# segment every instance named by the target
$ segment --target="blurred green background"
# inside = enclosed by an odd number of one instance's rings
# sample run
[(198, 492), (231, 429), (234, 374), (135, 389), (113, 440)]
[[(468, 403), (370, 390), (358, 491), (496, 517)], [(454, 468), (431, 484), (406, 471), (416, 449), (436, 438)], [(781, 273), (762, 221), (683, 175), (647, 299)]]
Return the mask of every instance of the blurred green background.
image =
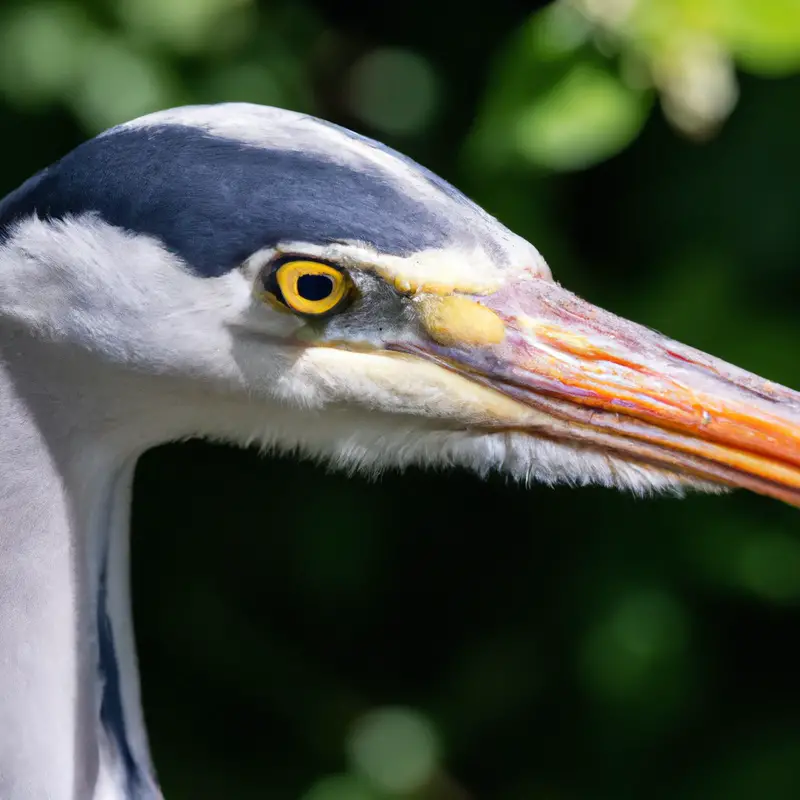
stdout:
[[(328, 474), (320, 467), (199, 443), (159, 448), (143, 458), (136, 480), (133, 540), (135, 610), (145, 705), (157, 766), (167, 798), (301, 798), (305, 800), (568, 800), (611, 799), (796, 800), (800, 792), (800, 518), (795, 510), (751, 495), (642, 500), (600, 489), (525, 489), (457, 474), (387, 475), (377, 483)], [(559, 281), (588, 299), (781, 383), (800, 388), (800, 230), (800, 3), (795, 0), (560, 0), (539, 11), (530, 3), (496, 0), (472, 8), (456, 2), (355, 3), (306, 0), (6, 0), (0, 11), (1, 182), (4, 192), (103, 127), (158, 108), (188, 103), (242, 100), (283, 106), (324, 116), (394, 145), (452, 181), (545, 253)]]

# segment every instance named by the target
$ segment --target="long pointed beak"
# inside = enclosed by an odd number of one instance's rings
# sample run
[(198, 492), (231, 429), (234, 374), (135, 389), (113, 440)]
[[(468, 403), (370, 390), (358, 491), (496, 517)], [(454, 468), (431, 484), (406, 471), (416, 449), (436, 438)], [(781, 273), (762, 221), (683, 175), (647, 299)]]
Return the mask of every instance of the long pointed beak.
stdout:
[(430, 346), (402, 345), (398, 348), (435, 361), (545, 414), (554, 424), (536, 430), (537, 435), (570, 438), (574, 444), (602, 450), (634, 462), (646, 464), (703, 481), (748, 489), (800, 507), (800, 394), (588, 304), (547, 279), (527, 279), (491, 295), (472, 298), (421, 298), (421, 319), (432, 340)]

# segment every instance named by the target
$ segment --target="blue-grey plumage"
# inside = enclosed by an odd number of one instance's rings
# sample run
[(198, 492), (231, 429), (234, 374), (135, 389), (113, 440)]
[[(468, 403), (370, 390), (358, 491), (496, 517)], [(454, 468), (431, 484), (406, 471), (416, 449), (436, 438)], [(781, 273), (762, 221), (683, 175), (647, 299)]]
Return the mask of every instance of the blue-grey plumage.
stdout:
[(167, 110), (115, 128), (72, 151), (0, 202), (0, 666), (0, 796), (24, 800), (154, 800), (160, 796), (147, 742), (139, 691), (128, 587), (128, 515), (133, 467), (141, 452), (164, 441), (203, 436), (297, 453), (367, 472), (408, 465), (461, 466), (482, 474), (495, 470), (520, 481), (595, 483), (642, 492), (742, 486), (800, 506), (800, 399), (797, 394), (587, 304), (557, 285), (537, 250), (423, 167), (377, 143), (304, 115), (243, 104)]
[[(107, 223), (137, 233), (156, 237), (200, 276), (218, 276), (234, 268), (255, 251), (289, 239), (324, 245), (339, 241), (363, 241), (382, 253), (407, 256), (420, 251), (451, 246), (485, 247), (502, 261), (503, 252), (496, 241), (497, 227), (480, 209), (449, 184), (400, 154), (341, 128), (304, 116), (251, 108), (250, 113), (261, 126), (262, 137), (236, 138), (236, 134), (185, 123), (180, 116), (162, 121), (157, 114), (149, 124), (116, 128), (83, 144), (10, 194), (0, 205), (0, 231), (32, 212), (46, 220), (95, 211)], [(306, 134), (294, 147), (283, 132), (288, 120)], [(318, 146), (308, 148), (309, 138)]]

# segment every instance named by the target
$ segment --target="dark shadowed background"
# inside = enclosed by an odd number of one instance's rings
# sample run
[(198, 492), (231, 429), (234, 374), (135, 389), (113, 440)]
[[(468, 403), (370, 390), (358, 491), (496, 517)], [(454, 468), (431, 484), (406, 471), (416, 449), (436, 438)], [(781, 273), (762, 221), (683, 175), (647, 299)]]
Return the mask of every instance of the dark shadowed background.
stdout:
[[(314, 465), (199, 443), (166, 446), (144, 457), (136, 478), (133, 527), (134, 599), (146, 714), (166, 798), (281, 798), (309, 800), (582, 800), (587, 799), (788, 800), (800, 797), (800, 520), (799, 512), (753, 495), (643, 500), (603, 490), (512, 486), (459, 474), (389, 474), (376, 483), (329, 473)], [(6, 0), (0, 11), (0, 192), (5, 192), (91, 134), (149, 110), (185, 103), (246, 100), (308, 111), (384, 140), (448, 178), (544, 252), (560, 282), (588, 299), (779, 382), (800, 389), (800, 4), (793, 0), (560, 0), (539, 13), (524, 1), (353, 3), (300, 0)]]

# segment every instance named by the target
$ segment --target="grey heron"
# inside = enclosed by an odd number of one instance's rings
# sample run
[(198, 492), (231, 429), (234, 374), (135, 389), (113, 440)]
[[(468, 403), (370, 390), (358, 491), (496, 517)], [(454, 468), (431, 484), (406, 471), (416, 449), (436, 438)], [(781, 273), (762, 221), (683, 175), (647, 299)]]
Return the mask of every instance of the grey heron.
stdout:
[(200, 436), (299, 453), (365, 472), (414, 464), (464, 467), (482, 474), (496, 470), (522, 481), (594, 483), (641, 492), (742, 487), (800, 506), (800, 395), (593, 306), (557, 285), (540, 253), (440, 178), (387, 147), (324, 121), (288, 111), (242, 103), (169, 109), (120, 125), (83, 144), (15, 190), (0, 203), (0, 795), (17, 800), (152, 800), (161, 796), (150, 757), (140, 699), (128, 584), (128, 512), (134, 464), (142, 452), (162, 442)]

